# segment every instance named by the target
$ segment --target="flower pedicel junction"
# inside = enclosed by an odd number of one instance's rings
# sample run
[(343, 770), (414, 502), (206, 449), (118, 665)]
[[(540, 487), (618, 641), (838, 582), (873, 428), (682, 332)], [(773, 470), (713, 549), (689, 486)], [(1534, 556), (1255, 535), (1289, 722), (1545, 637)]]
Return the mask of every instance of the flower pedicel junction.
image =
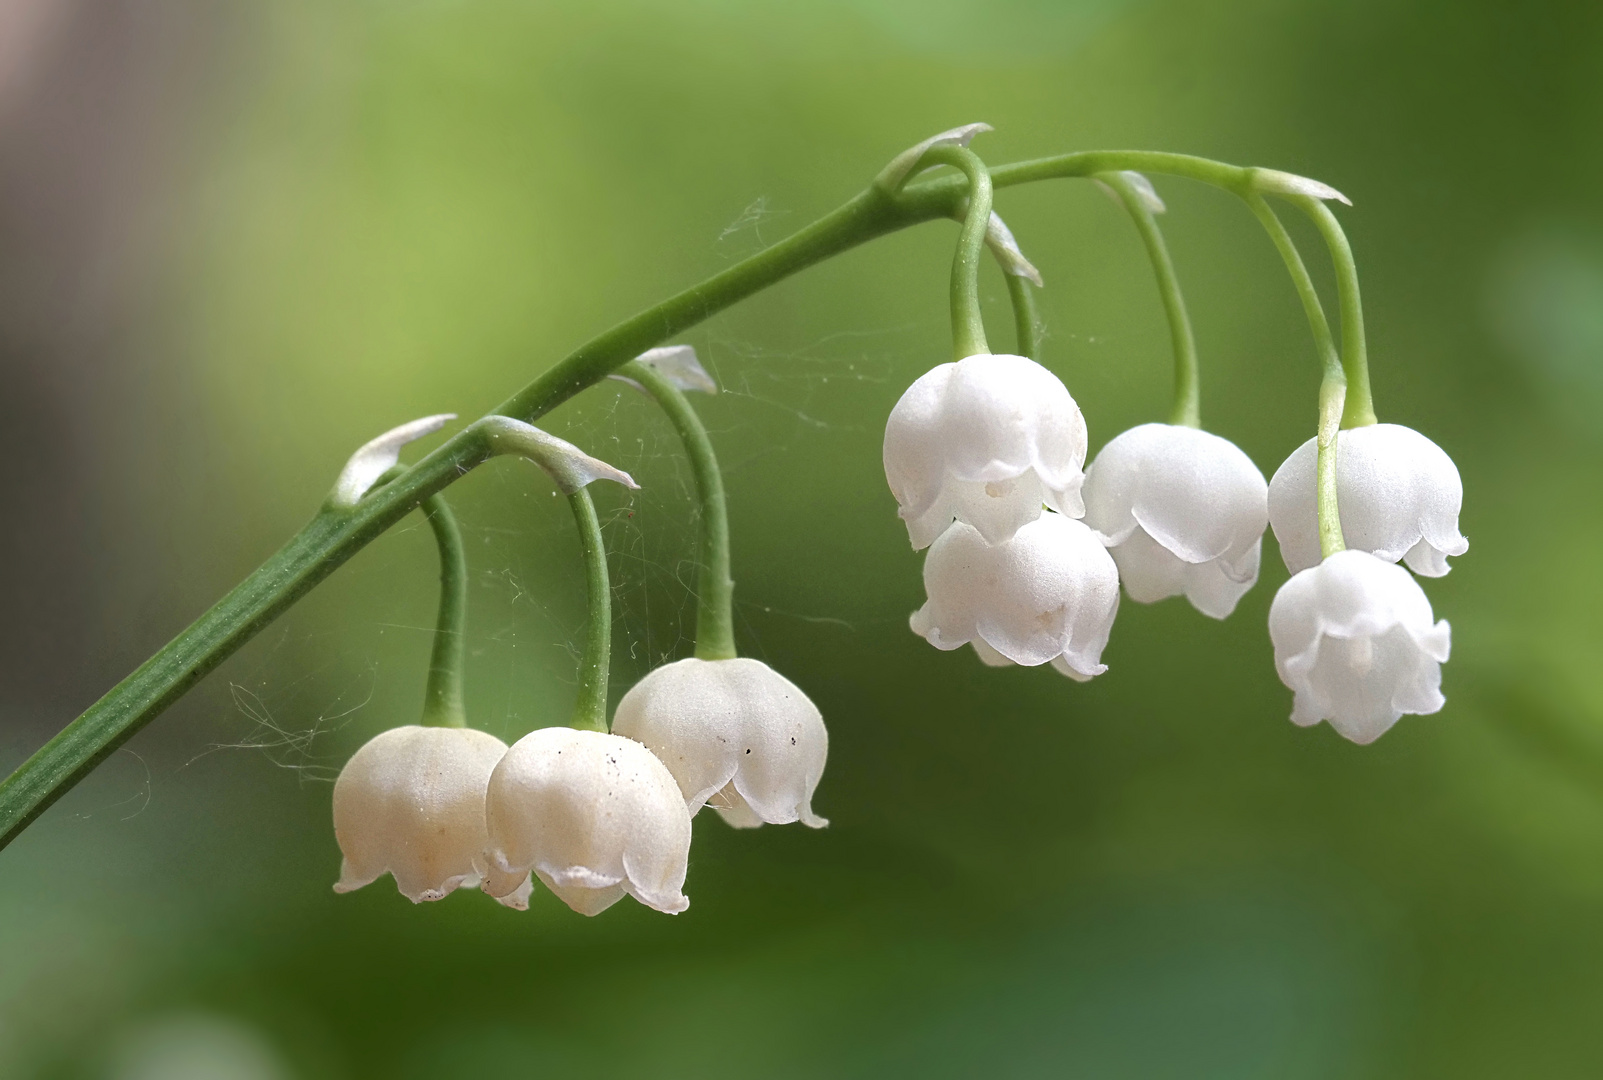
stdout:
[[(434, 900), (475, 884), (507, 907), (526, 908), (536, 879), (577, 912), (594, 916), (626, 895), (661, 912), (682, 912), (692, 817), (709, 805), (733, 827), (826, 823), (811, 807), (829, 749), (823, 718), (803, 691), (774, 670), (735, 651), (725, 493), (712, 444), (686, 393), (719, 390), (689, 347), (663, 341), (805, 267), (900, 228), (945, 216), (962, 222), (950, 283), (954, 357), (916, 379), (890, 412), (884, 440), (884, 472), (915, 550), (924, 550), (925, 603), (911, 615), (911, 629), (943, 651), (970, 646), (987, 666), (1048, 664), (1076, 682), (1100, 676), (1121, 593), (1141, 604), (1183, 594), (1202, 614), (1224, 620), (1257, 580), (1266, 525), (1293, 575), (1275, 597), (1268, 619), (1277, 672), (1294, 694), (1291, 720), (1305, 726), (1324, 720), (1357, 744), (1374, 741), (1404, 715), (1438, 712), (1450, 639), (1413, 574), (1438, 578), (1468, 546), (1457, 527), (1463, 488), (1452, 460), (1428, 438), (1403, 426), (1377, 423), (1371, 400), (1356, 264), (1328, 200), (1348, 201), (1330, 186), (1286, 173), (1155, 152), (1080, 152), (988, 169), (968, 145), (987, 125), (973, 124), (934, 136), (898, 155), (860, 196), (785, 240), (611, 329), (411, 466), (398, 464), (404, 445), (440, 431), (454, 416), (430, 416), (385, 433), (353, 454), (318, 515), (264, 565), (0, 783), (0, 844), (7, 843), (113, 750), (372, 539), (418, 508), (428, 516), (442, 563), (439, 613), (421, 723), (381, 732), (351, 757), (333, 788), (334, 832), (344, 859), (336, 891), (359, 889), (387, 873), (412, 901)], [(441, 492), (467, 471), (505, 454), (537, 463), (567, 497), (582, 542), (590, 616), (570, 725), (537, 729), (510, 746), (469, 726), (463, 705), (466, 563), (460, 533)], [(1034, 360), (1040, 340), (1032, 290), (1042, 280), (992, 206), (993, 188), (1059, 178), (1089, 178), (1103, 185), (1128, 212), (1150, 255), (1175, 346), (1175, 403), (1167, 423), (1145, 423), (1110, 440), (1087, 466), (1087, 423), (1064, 382)], [(1201, 427), (1197, 352), (1178, 281), (1154, 216), (1165, 209), (1146, 174), (1174, 175), (1216, 186), (1242, 199), (1275, 243), (1303, 303), (1322, 370), (1315, 436), (1293, 451), (1269, 482), (1241, 449)], [(531, 422), (605, 377), (621, 378), (656, 400), (680, 436), (695, 478), (700, 524), (695, 655), (650, 671), (607, 716), (611, 616), (606, 555), (588, 484), (634, 480)], [(1340, 347), (1302, 260), (1269, 198), (1307, 214), (1326, 243), (1337, 275)], [(977, 276), (987, 250), (1003, 270), (1015, 316), (1016, 354), (992, 354), (981, 318)]]

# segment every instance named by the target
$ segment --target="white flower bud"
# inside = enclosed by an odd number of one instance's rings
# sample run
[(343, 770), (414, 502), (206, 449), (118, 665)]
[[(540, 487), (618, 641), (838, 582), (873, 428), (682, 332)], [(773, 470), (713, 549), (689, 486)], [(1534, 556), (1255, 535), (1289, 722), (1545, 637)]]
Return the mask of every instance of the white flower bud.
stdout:
[(1109, 547), (1128, 596), (1145, 604), (1183, 593), (1199, 611), (1218, 620), (1227, 617), (1258, 578), (1262, 535), (1268, 522), (1267, 486), (1261, 473), (1242, 450), (1222, 437), (1189, 427), (1149, 422), (1129, 430), (1111, 440), (1088, 467), (1083, 492), (1086, 524), (1098, 532)]
[(820, 712), (801, 690), (763, 662), (746, 658), (707, 661), (690, 657), (655, 669), (626, 693), (616, 709), (613, 732), (642, 743), (660, 759), (674, 777), (692, 815), (709, 802), (734, 827), (801, 822), (818, 829), (828, 822), (812, 812), (810, 801), (823, 772), (829, 741)]
[[(486, 732), (468, 728), (410, 726), (386, 730), (359, 749), (339, 774), (332, 797), (335, 835), (344, 857), (336, 892), (345, 893), (366, 885), (389, 871), (401, 892), (415, 902), (441, 899), (459, 886), (477, 886), (488, 869), (482, 857), (486, 842), (485, 803), (488, 780), (508, 747)], [(530, 884), (525, 875), (508, 883), (500, 899), (510, 907), (526, 907)]]
[(1447, 621), (1433, 622), (1432, 609), (1417, 581), (1406, 570), (1360, 550), (1348, 549), (1296, 574), (1277, 593), (1268, 618), (1279, 678), (1296, 693), (1292, 721), (1306, 727), (1326, 718), (1341, 735), (1361, 745), (1375, 741), (1404, 714), (1430, 714), (1443, 708), (1440, 665), (1449, 659), (1450, 629)]
[(690, 818), (678, 786), (664, 764), (640, 743), (617, 735), (552, 726), (532, 732), (512, 746), (490, 777), (486, 806), (492, 894), (529, 869), (572, 909), (588, 916), (600, 913), (627, 893), (655, 910), (677, 914), (690, 903), (682, 893), (691, 837)]
[[(1446, 557), (1464, 554), (1469, 544), (1457, 528), (1463, 493), (1459, 472), (1449, 456), (1431, 440), (1410, 428), (1392, 424), (1377, 424), (1340, 431), (1337, 444), (1337, 496), (1340, 520), (1346, 547), (1371, 553), (1390, 563), (1402, 559), (1419, 575), (1439, 578), (1450, 570)], [(1282, 464), (1269, 483), (1269, 519), (1287, 567), (1293, 574), (1320, 563), (1316, 497), (1317, 440), (1309, 439)]]
[(1059, 379), (1036, 362), (1016, 355), (976, 355), (957, 362), (939, 365), (919, 378), (900, 398), (887, 423), (882, 455), (886, 476), (915, 550), (929, 546), (954, 519), (975, 527), (991, 544), (1007, 540), (1021, 527), (1040, 518), (1042, 503), (1076, 519), (1085, 512), (1080, 495), (1087, 442), (1086, 425), (1077, 404)]
[(931, 546), (922, 572), (929, 601), (910, 617), (911, 628), (939, 649), (951, 650), (973, 642), (982, 659), (995, 664), (978, 641), (1014, 663), (1032, 667), (1049, 662), (1080, 682), (1107, 670), (1100, 661), (1120, 600), (1117, 568), (1095, 533), (1078, 520), (1046, 512), (1002, 544), (989, 545), (975, 528), (957, 522)]

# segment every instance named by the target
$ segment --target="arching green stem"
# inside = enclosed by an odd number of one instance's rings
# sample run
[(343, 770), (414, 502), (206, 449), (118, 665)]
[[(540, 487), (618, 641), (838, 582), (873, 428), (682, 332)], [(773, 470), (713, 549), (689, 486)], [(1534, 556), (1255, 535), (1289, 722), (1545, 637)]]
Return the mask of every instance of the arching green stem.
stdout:
[(978, 289), (978, 276), (992, 205), (992, 186), (989, 172), (979, 157), (965, 147), (942, 145), (929, 149), (922, 158), (923, 164), (948, 164), (961, 169), (968, 182), (968, 201), (952, 267), (950, 290), (950, 299), (954, 341), (954, 359), (990, 353), (984, 329)]
[(1335, 271), (1341, 318), (1341, 354), (1347, 382), (1348, 394), (1342, 421), (1343, 427), (1358, 427), (1376, 423), (1369, 377), (1364, 324), (1357, 271), (1350, 245), (1335, 215), (1323, 201), (1303, 196), (1291, 198), (1315, 223), (1327, 245)]
[(1143, 242), (1153, 267), (1170, 330), (1174, 360), (1174, 404), (1170, 419), (1170, 424), (1193, 427), (1200, 427), (1200, 389), (1197, 352), (1194, 335), (1172, 261), (1154, 215), (1128, 176), (1123, 171), (1099, 174), (1095, 177), (1114, 191), (1130, 215)]
[(1014, 317), (1017, 354), (1038, 361), (1041, 343), (1041, 326), (1031, 283), (1023, 277), (1012, 273), (1004, 273)]
[(681, 439), (695, 479), (699, 503), (700, 539), (698, 547), (697, 614), (695, 656), (705, 660), (731, 659), (737, 656), (733, 633), (732, 592), (727, 505), (721, 473), (707, 430), (684, 393), (652, 366), (636, 361), (624, 366), (622, 373), (642, 384), (662, 408)]
[(1281, 256), (1304, 308), (1314, 340), (1318, 360), (1325, 370), (1340, 369), (1341, 361), (1318, 293), (1291, 237), (1262, 195), (1254, 192), (1246, 195), (1245, 200), (1270, 236)]
[(606, 553), (596, 511), (586, 488), (581, 488), (568, 496), (583, 550), (589, 614), (579, 676), (579, 687), (570, 727), (608, 732), (608, 687), (610, 660), (611, 598)]
[(466, 727), (463, 686), (465, 659), (465, 620), (467, 597), (467, 567), (461, 533), (454, 515), (441, 495), (437, 493), (424, 499), (422, 506), (436, 540), (440, 564), (440, 596), (436, 626), (426, 687), (422, 723), (426, 725), (456, 727)]
[[(250, 575), (35, 752), (0, 784), (0, 847), (7, 845), (49, 806), (125, 742), (354, 555), (424, 501), (493, 456), (492, 433), (471, 424), (392, 481), (349, 506), (323, 505), (306, 525)], [(740, 301), (822, 261), (902, 228), (959, 213), (969, 192), (966, 176), (948, 176), (919, 181), (894, 194), (873, 186), (800, 231), (629, 318), (582, 345), (500, 405), (495, 413), (531, 422), (647, 350)], [(1254, 170), (1185, 155), (1135, 151), (1094, 151), (1061, 155), (992, 169), (992, 183), (1002, 186), (1128, 169), (1184, 176), (1238, 192), (1251, 189)]]

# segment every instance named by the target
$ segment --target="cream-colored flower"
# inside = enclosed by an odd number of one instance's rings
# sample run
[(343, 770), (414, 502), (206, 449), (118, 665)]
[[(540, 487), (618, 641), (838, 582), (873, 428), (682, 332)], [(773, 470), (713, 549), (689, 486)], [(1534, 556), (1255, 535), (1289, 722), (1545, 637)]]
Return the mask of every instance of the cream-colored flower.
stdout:
[[(439, 900), (460, 886), (477, 886), (487, 871), (483, 856), (486, 841), (485, 800), (489, 777), (508, 749), (498, 738), (476, 729), (409, 725), (385, 731), (361, 747), (341, 771), (332, 794), (335, 835), (344, 857), (337, 892), (346, 893), (370, 883), (389, 871), (401, 892), (415, 902)], [(499, 899), (510, 907), (526, 907), (530, 884), (526, 874), (508, 884)]]
[(656, 668), (626, 693), (616, 709), (613, 731), (646, 745), (672, 772), (692, 816), (708, 803), (736, 828), (800, 821), (817, 829), (828, 822), (812, 812), (811, 799), (823, 772), (829, 740), (820, 712), (800, 689), (764, 663), (750, 658), (707, 660), (689, 658)]
[(678, 913), (690, 903), (683, 893), (691, 834), (690, 817), (673, 775), (644, 745), (619, 735), (554, 726), (532, 732), (511, 746), (490, 778), (486, 806), (491, 874), (486, 884), (493, 895), (530, 870), (560, 898), (580, 914), (596, 915), (627, 894), (658, 911)]

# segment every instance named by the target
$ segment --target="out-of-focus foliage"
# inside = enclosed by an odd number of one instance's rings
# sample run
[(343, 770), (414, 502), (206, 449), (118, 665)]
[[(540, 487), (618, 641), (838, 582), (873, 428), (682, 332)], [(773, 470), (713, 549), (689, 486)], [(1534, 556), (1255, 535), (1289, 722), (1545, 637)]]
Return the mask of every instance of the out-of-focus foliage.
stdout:
[[(584, 1075), (700, 1076), (1481, 1077), (1593, 1075), (1603, 1064), (1603, 692), (1598, 689), (1603, 373), (1603, 9), (1589, 3), (982, 2), (255, 2), (223, 13), (185, 4), (9, 4), (0, 46), (0, 411), (6, 492), (0, 766), (10, 767), (266, 556), (314, 510), (350, 449), (396, 422), (433, 412), (481, 413), (594, 332), (828, 211), (911, 141), (971, 119), (996, 124), (974, 147), (991, 162), (1094, 146), (1172, 149), (1310, 174), (1339, 187), (1364, 281), (1378, 412), (1430, 434), (1462, 469), (1469, 553), (1426, 591), (1455, 632), (1441, 715), (1407, 719), (1372, 748), (1290, 725), (1264, 622), (1283, 571), (1270, 543), (1263, 580), (1222, 626), (1177, 601), (1122, 607), (1101, 676), (1089, 685), (933, 651), (905, 625), (923, 592), (878, 463), (881, 425), (903, 386), (948, 354), (945, 285), (954, 227), (936, 222), (822, 266), (687, 335), (728, 391), (703, 409), (729, 473), (740, 644), (806, 689), (827, 717), (833, 752), (815, 804), (831, 827), (735, 833), (708, 813), (697, 818), (685, 914), (670, 919), (629, 903), (586, 921), (541, 892), (525, 915), (470, 894), (414, 909), (387, 882), (338, 898), (327, 780), (361, 741), (418, 715), (433, 601), (433, 548), (419, 520), (379, 540), (0, 853), (0, 1072), (9, 1077)], [(1220, 193), (1160, 178), (1166, 228), (1202, 347), (1204, 420), (1270, 471), (1313, 430), (1317, 368), (1291, 287), (1250, 214)], [(565, 718), (583, 609), (572, 525), (535, 471), (502, 461), (453, 488), (473, 560), (469, 708), (477, 722), (504, 739)], [(1167, 331), (1134, 230), (1089, 184), (1003, 191), (997, 205), (1045, 277), (1046, 360), (1080, 400), (1097, 446), (1168, 409)], [(550, 417), (550, 427), (636, 475), (642, 491), (604, 496), (617, 597), (617, 693), (662, 659), (687, 655), (693, 618), (689, 478), (667, 425), (630, 389), (609, 383)], [(1003, 288), (986, 282), (996, 343), (1010, 341)]]

